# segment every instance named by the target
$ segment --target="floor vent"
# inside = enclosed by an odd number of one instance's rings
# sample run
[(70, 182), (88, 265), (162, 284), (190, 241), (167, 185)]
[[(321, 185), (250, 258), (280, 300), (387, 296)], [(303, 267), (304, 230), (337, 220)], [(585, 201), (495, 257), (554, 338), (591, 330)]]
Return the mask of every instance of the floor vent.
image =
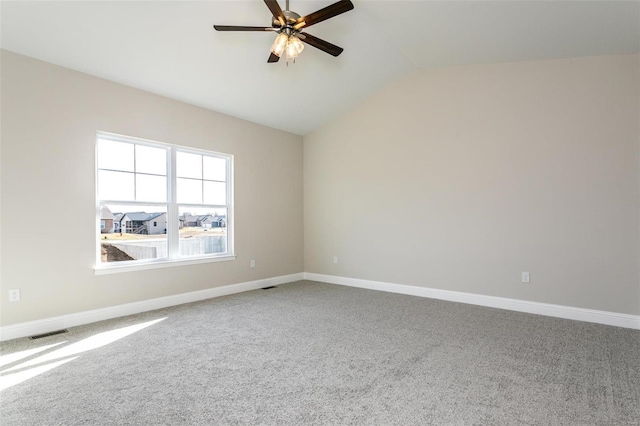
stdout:
[(69, 331), (65, 329), (61, 330), (53, 331), (51, 332), (38, 335), (30, 336), (29, 339), (34, 340), (42, 338), (60, 334), (66, 333)]
[(270, 287), (265, 287), (261, 289), (263, 290), (267, 290), (272, 289), (277, 287), (275, 286), (268, 286)]

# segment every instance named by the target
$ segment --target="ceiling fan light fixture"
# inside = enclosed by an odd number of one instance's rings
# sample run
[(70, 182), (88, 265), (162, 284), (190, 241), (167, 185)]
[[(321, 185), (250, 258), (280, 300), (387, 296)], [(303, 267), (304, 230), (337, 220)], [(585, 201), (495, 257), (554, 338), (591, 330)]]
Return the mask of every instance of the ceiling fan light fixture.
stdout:
[(298, 37), (294, 36), (290, 36), (286, 48), (286, 59), (295, 59), (304, 49), (304, 45)]
[(215, 31), (241, 31), (264, 32), (276, 32), (277, 36), (271, 47), (271, 53), (266, 63), (277, 63), (283, 54), (295, 63), (295, 59), (305, 48), (303, 42), (335, 57), (339, 56), (345, 50), (306, 32), (309, 27), (354, 9), (354, 5), (351, 0), (338, 0), (334, 3), (305, 16), (300, 15), (289, 8), (289, 0), (285, 0), (286, 7), (283, 11), (277, 0), (263, 0), (271, 13), (271, 26), (267, 27), (255, 26), (245, 26), (213, 25)]
[(279, 57), (281, 57), (287, 46), (289, 37), (287, 34), (283, 33), (279, 33), (274, 42), (271, 48), (271, 52), (275, 55)]

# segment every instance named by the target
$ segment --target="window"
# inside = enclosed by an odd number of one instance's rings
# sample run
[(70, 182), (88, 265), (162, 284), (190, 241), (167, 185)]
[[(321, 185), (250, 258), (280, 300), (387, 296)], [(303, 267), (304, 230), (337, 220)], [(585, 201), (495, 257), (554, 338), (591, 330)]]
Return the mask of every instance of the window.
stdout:
[(191, 259), (219, 260), (233, 258), (232, 241), (232, 155), (211, 152), (108, 134), (98, 133), (97, 138), (96, 184), (97, 212), (97, 269), (108, 269), (116, 265), (153, 265)]

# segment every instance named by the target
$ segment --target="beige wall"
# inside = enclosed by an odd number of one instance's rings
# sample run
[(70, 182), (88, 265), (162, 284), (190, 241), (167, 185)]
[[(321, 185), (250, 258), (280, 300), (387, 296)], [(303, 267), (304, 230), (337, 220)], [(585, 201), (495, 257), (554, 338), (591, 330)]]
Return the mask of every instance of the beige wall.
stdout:
[[(639, 210), (640, 71), (638, 55), (627, 55), (422, 70), (381, 92), (304, 139), (305, 272), (309, 272), (436, 288), (640, 315)], [(531, 272), (531, 284), (521, 284), (521, 271)], [(339, 264), (332, 263), (333, 255), (339, 256)]]
[[(7, 325), (230, 284), (304, 271), (492, 295), (640, 315), (640, 117), (639, 56), (632, 55), (423, 70), (373, 96), (350, 112), (304, 138), (304, 162), (302, 138), (4, 51), (1, 56), (0, 233), (2, 237), (0, 323)], [(96, 276), (92, 268), (95, 261), (94, 138), (98, 130), (235, 154), (236, 261)], [(8, 304), (7, 289), (21, 288), (22, 301)], [(54, 214), (65, 231), (38, 224), (40, 216), (47, 223)], [(520, 284), (520, 271), (532, 272), (532, 284)], [(258, 261), (255, 269), (248, 268), (251, 257)], [(304, 167), (304, 234), (303, 229), (303, 163)]]
[[(8, 52), (1, 51), (1, 156), (2, 236), (0, 319), (2, 326), (33, 320), (258, 279), (303, 272), (302, 175), (302, 137), (261, 126)], [(98, 276), (94, 275), (95, 243), (94, 149), (97, 130), (228, 153), (235, 155), (235, 235), (236, 261), (203, 264)], [(22, 301), (8, 304), (7, 290), (11, 288), (21, 288)], [(249, 269), (250, 258), (256, 258), (256, 269)], [(52, 220), (61, 226), (50, 227)]]

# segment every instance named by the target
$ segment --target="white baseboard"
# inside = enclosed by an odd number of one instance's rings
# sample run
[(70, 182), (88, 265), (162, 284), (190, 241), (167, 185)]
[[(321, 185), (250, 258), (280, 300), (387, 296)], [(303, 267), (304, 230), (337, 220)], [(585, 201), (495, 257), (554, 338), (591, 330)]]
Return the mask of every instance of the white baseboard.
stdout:
[(640, 330), (640, 316), (588, 309), (506, 298), (422, 287), (358, 279), (311, 273), (304, 273), (304, 279), (321, 282), (368, 289), (416, 296), (490, 307), (528, 313), (615, 326)]
[(341, 285), (457, 302), (555, 317), (609, 325), (640, 330), (640, 316), (520, 300), (399, 284), (310, 273), (298, 273), (288, 275), (235, 284), (115, 306), (0, 327), (0, 341), (9, 340), (114, 318), (217, 297), (298, 281), (303, 279)]
[(304, 273), (288, 275), (229, 285), (142, 301), (82, 312), (0, 327), (0, 341), (8, 340), (45, 333), (61, 329), (124, 316), (212, 298), (298, 281), (303, 279)]

